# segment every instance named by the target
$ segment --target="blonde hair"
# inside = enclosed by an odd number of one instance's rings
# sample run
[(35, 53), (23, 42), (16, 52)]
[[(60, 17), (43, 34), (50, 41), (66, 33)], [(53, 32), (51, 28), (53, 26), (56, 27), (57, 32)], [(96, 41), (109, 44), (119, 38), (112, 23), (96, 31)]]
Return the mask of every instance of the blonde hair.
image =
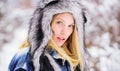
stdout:
[(52, 38), (50, 40), (48, 44), (48, 46), (52, 47), (53, 49), (57, 51), (60, 56), (64, 58), (62, 59), (68, 60), (69, 61), (72, 68), (71, 67), (72, 71), (74, 71), (74, 70), (79, 63), (80, 65), (81, 71), (83, 71), (83, 63), (81, 53), (79, 48), (78, 39), (76, 28), (76, 27), (75, 25), (73, 32), (66, 42), (64, 43), (62, 47), (58, 47), (54, 42)]

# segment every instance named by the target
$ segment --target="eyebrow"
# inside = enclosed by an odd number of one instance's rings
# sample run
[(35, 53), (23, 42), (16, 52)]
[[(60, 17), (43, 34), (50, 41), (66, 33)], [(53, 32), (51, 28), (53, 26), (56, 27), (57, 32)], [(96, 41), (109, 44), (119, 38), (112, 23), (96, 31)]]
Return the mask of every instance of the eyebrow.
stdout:
[[(57, 18), (55, 19), (59, 19), (63, 21), (64, 24), (66, 22), (61, 18)], [(75, 23), (71, 23), (70, 25), (75, 25)]]
[(61, 18), (57, 18), (55, 19), (59, 19), (63, 21), (64, 23), (65, 21)]

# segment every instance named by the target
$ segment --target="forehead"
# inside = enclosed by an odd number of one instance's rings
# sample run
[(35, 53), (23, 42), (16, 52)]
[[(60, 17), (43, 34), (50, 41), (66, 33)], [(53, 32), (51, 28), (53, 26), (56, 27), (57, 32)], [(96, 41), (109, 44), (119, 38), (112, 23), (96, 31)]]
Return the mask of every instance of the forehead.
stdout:
[(58, 17), (62, 17), (60, 16), (69, 17), (73, 17), (72, 13), (66, 12), (62, 12), (64, 13), (59, 13), (54, 16)]
[(74, 18), (72, 14), (67, 12), (63, 13), (61, 13), (54, 15), (54, 19), (60, 19), (67, 20), (71, 21), (75, 19)]

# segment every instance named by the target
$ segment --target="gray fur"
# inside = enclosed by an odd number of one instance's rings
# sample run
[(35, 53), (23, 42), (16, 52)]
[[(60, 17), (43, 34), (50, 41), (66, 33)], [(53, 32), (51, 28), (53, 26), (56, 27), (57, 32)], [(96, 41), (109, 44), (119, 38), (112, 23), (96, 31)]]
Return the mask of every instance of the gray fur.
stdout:
[[(79, 43), (81, 46), (80, 45), (81, 52), (83, 59), (84, 64), (86, 64), (86, 62), (84, 56), (85, 52), (84, 48), (84, 44), (83, 40), (84, 42), (83, 36), (84, 38), (83, 33), (84, 33), (83, 28), (83, 23), (84, 23), (82, 14), (83, 10), (83, 6), (81, 4), (79, 0), (41, 0), (37, 10), (35, 12), (31, 21), (31, 23), (29, 33), (29, 38), (31, 45), (31, 55), (33, 55), (33, 63), (35, 67), (35, 71), (39, 71), (40, 66), (39, 63), (39, 58), (40, 56), (44, 50), (48, 42), (49, 41), (52, 34), (51, 28), (50, 25), (52, 19), (55, 14), (59, 13), (68, 12), (72, 13), (75, 19), (76, 24), (79, 38), (78, 41), (79, 39)], [(37, 37), (36, 39), (37, 35), (36, 34), (39, 28), (41, 28), (43, 33), (40, 33), (44, 35), (44, 36), (41, 42), (39, 43), (38, 42)], [(54, 67), (55, 71), (58, 71), (58, 69), (56, 70), (56, 67), (58, 67), (57, 65), (54, 61), (51, 56), (46, 53), (47, 56), (50, 61), (52, 61), (51, 64), (51, 65), (55, 67), (55, 69)], [(47, 4), (52, 1), (58, 1), (60, 2), (53, 5), (47, 6), (45, 5)], [(38, 21), (40, 16), (42, 16), (41, 23), (39, 22)], [(38, 27), (39, 24), (43, 25), (41, 26), (43, 27)], [(83, 70), (86, 71), (88, 70)], [(41, 44), (39, 45), (37, 44)]]
[(55, 71), (61, 71), (60, 67), (59, 67), (52, 57), (47, 53), (45, 55), (47, 56), (51, 64)]

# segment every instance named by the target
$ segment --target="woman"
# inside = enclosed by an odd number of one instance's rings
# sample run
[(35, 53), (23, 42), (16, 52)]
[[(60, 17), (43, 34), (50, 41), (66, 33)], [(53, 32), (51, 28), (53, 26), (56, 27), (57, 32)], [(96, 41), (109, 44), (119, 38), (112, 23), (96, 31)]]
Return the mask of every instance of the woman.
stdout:
[(84, 12), (83, 7), (80, 3), (80, 1), (74, 0), (48, 0), (50, 1), (45, 0), (41, 1), (38, 8), (36, 10), (30, 22), (30, 27), (28, 37), (28, 41), (23, 44), (21, 50), (20, 48), (20, 52), (17, 53), (12, 60), (9, 66), (9, 71), (89, 71), (87, 66), (85, 56), (84, 58), (85, 53), (84, 40), (84, 33), (83, 35), (84, 29), (84, 23), (86, 23), (86, 17)]

